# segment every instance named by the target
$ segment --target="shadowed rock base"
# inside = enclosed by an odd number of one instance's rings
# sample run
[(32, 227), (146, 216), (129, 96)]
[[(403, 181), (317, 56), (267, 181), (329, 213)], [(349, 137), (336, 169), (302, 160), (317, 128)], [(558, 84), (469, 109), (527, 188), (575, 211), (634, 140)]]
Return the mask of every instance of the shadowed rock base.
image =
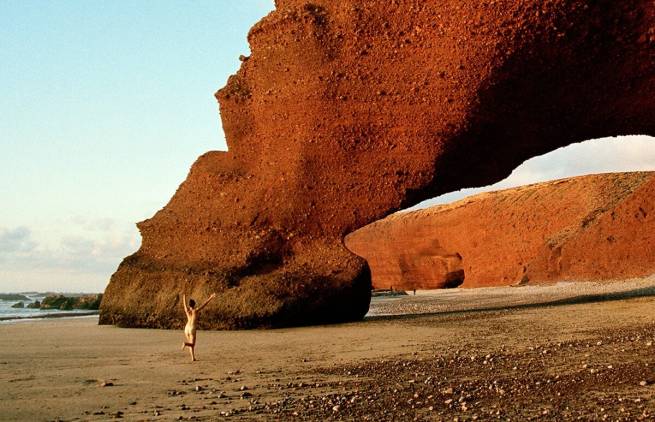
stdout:
[[(106, 292), (111, 299), (103, 301), (103, 311), (100, 316), (100, 323), (129, 327), (181, 328), (186, 321), (180, 317), (181, 301), (181, 292), (186, 292), (187, 296), (202, 300), (212, 292), (218, 292), (217, 298), (204, 310), (199, 324), (201, 328), (212, 329), (266, 328), (343, 322), (361, 319), (368, 310), (370, 299), (370, 273), (365, 261), (348, 253), (321, 257), (327, 262), (334, 262), (330, 267), (319, 268), (301, 264), (293, 267), (286, 265), (283, 270), (274, 269), (264, 274), (247, 274), (247, 269), (243, 269), (220, 272), (215, 269), (182, 267), (174, 268), (170, 265), (163, 265), (136, 254), (125, 259), (114, 276)], [(144, 291), (151, 291), (152, 284), (158, 287), (147, 296), (142, 295)]]

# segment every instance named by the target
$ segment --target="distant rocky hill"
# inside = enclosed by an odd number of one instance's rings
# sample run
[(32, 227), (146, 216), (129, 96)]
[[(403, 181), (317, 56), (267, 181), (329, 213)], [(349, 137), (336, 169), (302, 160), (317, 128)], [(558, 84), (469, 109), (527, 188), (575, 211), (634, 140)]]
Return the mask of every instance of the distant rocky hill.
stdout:
[(25, 296), (24, 294), (10, 293), (0, 293), (0, 300), (10, 301), (23, 300), (29, 300), (29, 297)]
[(48, 309), (71, 310), (75, 309), (84, 310), (98, 310), (102, 299), (102, 294), (81, 295), (73, 296), (67, 296), (59, 294), (60, 295), (50, 295), (46, 297), (41, 301), (37, 301), (32, 305), (39, 305), (32, 307), (37, 307), (41, 309)]
[(374, 288), (417, 289), (434, 289), (452, 286), (477, 287), (567, 281), (605, 280), (643, 276), (655, 273), (655, 173), (638, 172), (595, 175), (566, 179), (477, 195), (451, 204), (412, 212), (396, 214), (361, 229), (345, 238), (347, 247), (367, 260), (371, 268)]

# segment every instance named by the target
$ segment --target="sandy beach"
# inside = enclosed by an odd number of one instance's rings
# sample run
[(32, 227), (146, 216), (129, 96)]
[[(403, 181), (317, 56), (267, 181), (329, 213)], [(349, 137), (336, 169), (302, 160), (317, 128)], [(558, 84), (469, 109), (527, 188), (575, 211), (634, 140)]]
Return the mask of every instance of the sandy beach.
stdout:
[(396, 299), (374, 299), (370, 317), (360, 323), (263, 331), (200, 332), (197, 347), (198, 362), (191, 363), (187, 353), (181, 351), (182, 333), (177, 331), (126, 329), (97, 325), (97, 317), (0, 324), (0, 420), (11, 420), (324, 420), (653, 420), (655, 410), (655, 277), (621, 283), (599, 284), (570, 284), (554, 286), (424, 292)]

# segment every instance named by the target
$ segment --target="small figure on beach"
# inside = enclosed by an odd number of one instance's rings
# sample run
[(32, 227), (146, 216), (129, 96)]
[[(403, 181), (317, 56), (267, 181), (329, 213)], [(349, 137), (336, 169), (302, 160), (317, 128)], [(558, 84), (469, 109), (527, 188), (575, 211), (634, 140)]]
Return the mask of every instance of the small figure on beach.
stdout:
[(183, 343), (182, 350), (188, 346), (192, 361), (196, 361), (195, 354), (196, 332), (199, 312), (213, 300), (216, 296), (215, 292), (201, 305), (196, 308), (196, 302), (192, 299), (190, 299), (187, 306), (186, 294), (183, 294), (183, 304), (185, 313), (187, 317), (187, 323), (184, 330), (186, 341)]

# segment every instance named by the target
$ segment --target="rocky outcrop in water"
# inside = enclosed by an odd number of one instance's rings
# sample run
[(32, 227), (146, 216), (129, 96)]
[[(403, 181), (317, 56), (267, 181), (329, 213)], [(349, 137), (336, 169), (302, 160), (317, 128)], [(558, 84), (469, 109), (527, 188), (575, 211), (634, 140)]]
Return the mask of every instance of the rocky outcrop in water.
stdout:
[(102, 299), (103, 294), (96, 294), (94, 295), (71, 296), (59, 295), (54, 295), (46, 296), (40, 303), (40, 309), (77, 310), (98, 310)]
[(40, 309), (41, 305), (41, 302), (37, 300), (33, 302), (28, 304), (27, 305), (26, 307), (30, 309)]
[[(655, 273), (655, 173), (624, 173), (588, 176), (561, 180), (472, 196), (454, 203), (427, 209), (393, 215), (357, 231), (346, 238), (346, 244), (354, 252), (366, 258), (371, 268), (374, 288), (433, 289), (453, 286), (447, 269), (456, 268), (460, 275), (459, 281), (463, 287), (480, 287), (564, 281), (609, 280), (645, 276)], [(459, 258), (455, 261), (447, 261), (454, 256)]]
[[(180, 327), (184, 322), (181, 304), (182, 293), (199, 299), (217, 291), (218, 297), (207, 309), (202, 323), (204, 328), (250, 328), (335, 322), (359, 319), (367, 312), (370, 298), (370, 272), (366, 262), (343, 247), (343, 236), (393, 212), (444, 192), (500, 181), (525, 159), (577, 141), (618, 134), (655, 134), (655, 7), (651, 0), (603, 1), (512, 1), (317, 0), (277, 0), (276, 10), (252, 28), (248, 36), (252, 52), (240, 69), (217, 94), (229, 152), (209, 152), (199, 158), (169, 203), (152, 218), (138, 224), (144, 241), (139, 251), (124, 260), (112, 278), (101, 307), (100, 323), (138, 327)], [(430, 260), (410, 265), (430, 266)]]

